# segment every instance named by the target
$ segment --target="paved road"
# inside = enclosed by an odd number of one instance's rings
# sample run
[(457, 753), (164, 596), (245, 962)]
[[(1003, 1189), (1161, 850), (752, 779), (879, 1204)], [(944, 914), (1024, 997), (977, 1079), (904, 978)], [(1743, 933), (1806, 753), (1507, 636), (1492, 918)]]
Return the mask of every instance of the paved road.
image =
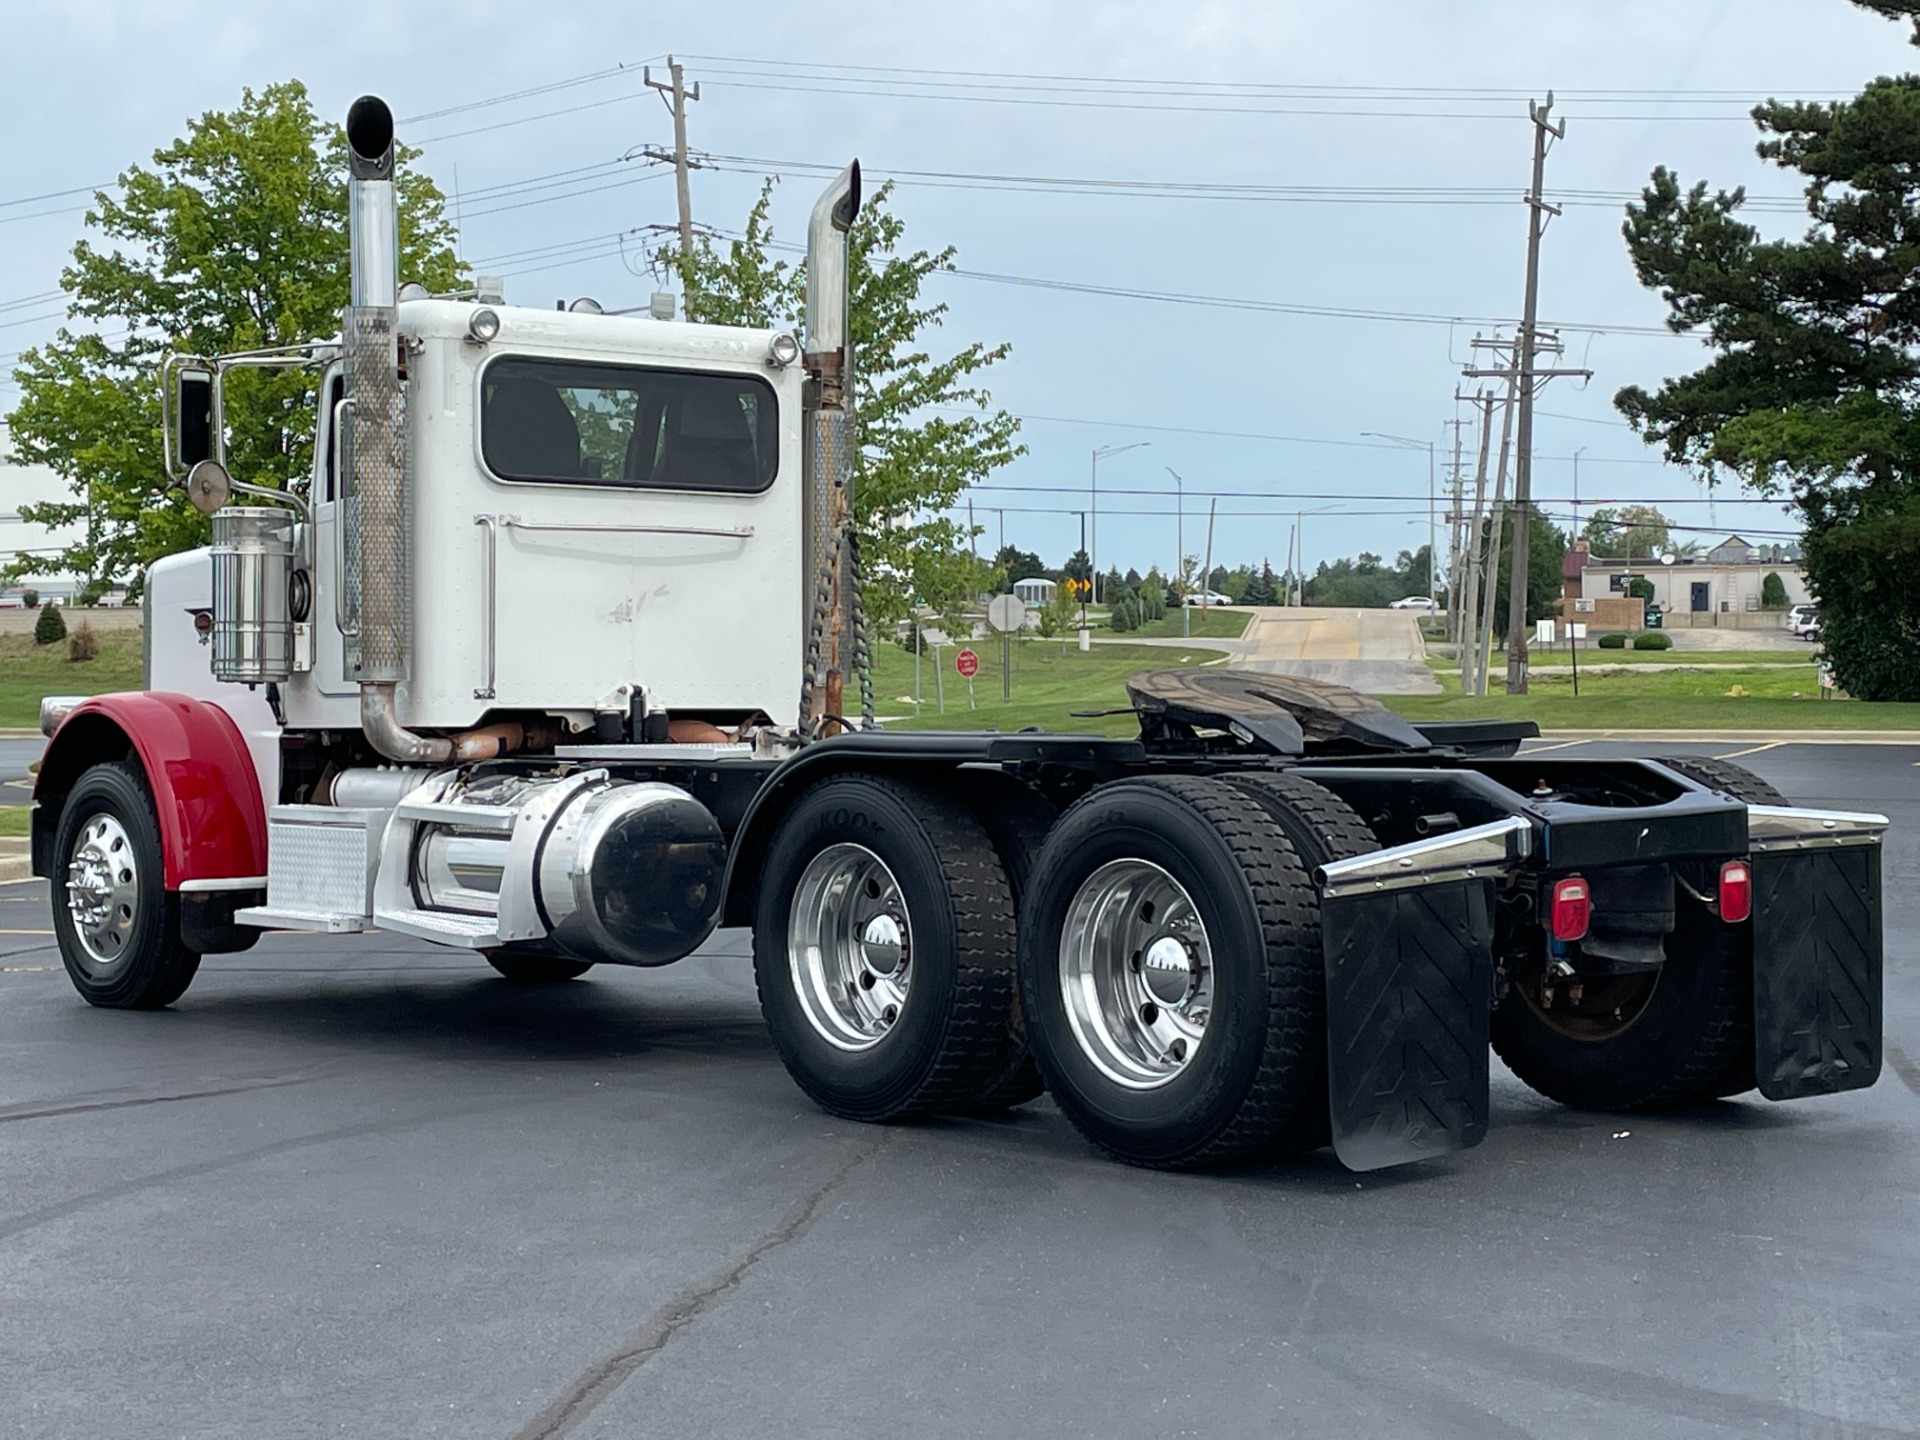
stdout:
[(1338, 683), (1369, 694), (1439, 694), (1440, 684), (1426, 663), (1416, 612), (1385, 609), (1259, 608), (1246, 638), (1249, 646), (1230, 660), (1229, 667), (1267, 673), (1299, 675)]
[(36, 737), (31, 739), (14, 739), (0, 738), (0, 805), (25, 805), (31, 802), (32, 780), (28, 767), (38, 760), (44, 747), (44, 741)]
[(1745, 757), (1800, 801), (1886, 808), (1897, 822), (1888, 857), (1890, 1067), (1872, 1092), (1784, 1107), (1745, 1101), (1650, 1118), (1579, 1115), (1541, 1102), (1495, 1066), (1493, 1134), (1473, 1153), (1362, 1178), (1322, 1155), (1275, 1170), (1189, 1177), (1136, 1172), (1095, 1159), (1045, 1101), (1003, 1119), (866, 1129), (825, 1118), (802, 1101), (773, 1059), (757, 1017), (743, 934), (727, 932), (691, 962), (657, 973), (607, 971), (547, 992), (512, 988), (468, 960), (389, 940), (270, 938), (246, 955), (212, 958), (177, 1009), (149, 1016), (91, 1012), (75, 1000), (48, 945), (42, 885), (0, 886), (0, 1436), (394, 1436), (643, 1436), (1233, 1436), (1874, 1437), (1920, 1434), (1920, 1070), (1920, 748), (1786, 745)]

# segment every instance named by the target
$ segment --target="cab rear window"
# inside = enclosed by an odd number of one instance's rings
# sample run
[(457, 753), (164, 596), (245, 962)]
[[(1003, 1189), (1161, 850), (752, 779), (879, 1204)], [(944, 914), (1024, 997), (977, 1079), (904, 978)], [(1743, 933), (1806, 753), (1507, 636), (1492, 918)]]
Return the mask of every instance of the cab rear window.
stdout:
[(483, 375), (481, 449), (488, 469), (501, 480), (685, 491), (759, 493), (773, 484), (778, 468), (777, 401), (771, 386), (756, 376), (504, 357), (489, 365)]

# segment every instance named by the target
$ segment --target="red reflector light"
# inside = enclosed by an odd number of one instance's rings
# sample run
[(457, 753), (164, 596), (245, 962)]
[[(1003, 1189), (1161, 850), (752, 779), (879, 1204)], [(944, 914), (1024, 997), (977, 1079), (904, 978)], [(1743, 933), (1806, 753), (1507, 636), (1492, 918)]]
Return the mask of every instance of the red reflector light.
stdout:
[(1753, 889), (1750, 865), (1744, 859), (1724, 862), (1720, 872), (1718, 901), (1721, 918), (1728, 923), (1740, 923), (1750, 919), (1753, 903)]
[(1591, 914), (1591, 898), (1587, 883), (1581, 877), (1569, 877), (1556, 882), (1553, 890), (1551, 912), (1551, 930), (1554, 939), (1565, 942), (1577, 941), (1588, 932)]

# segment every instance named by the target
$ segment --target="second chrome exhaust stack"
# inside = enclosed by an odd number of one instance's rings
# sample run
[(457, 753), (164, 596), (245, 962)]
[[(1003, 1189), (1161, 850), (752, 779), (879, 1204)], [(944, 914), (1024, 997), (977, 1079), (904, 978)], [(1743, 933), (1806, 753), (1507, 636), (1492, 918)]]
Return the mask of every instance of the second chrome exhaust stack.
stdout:
[(348, 676), (360, 683), (362, 727), (373, 746), (386, 757), (404, 763), (436, 763), (452, 756), (452, 742), (420, 736), (403, 728), (397, 718), (396, 686), (409, 676), (411, 625), (410, 511), (398, 345), (397, 308), (399, 254), (393, 117), (385, 101), (364, 95), (353, 103), (347, 116), (350, 295), (343, 326), (347, 393), (346, 460), (352, 488), (341, 531), (347, 581), (345, 641)]
[(827, 187), (813, 206), (808, 233), (805, 362), (808, 388), (804, 465), (806, 553), (808, 564), (806, 634), (799, 727), (808, 736), (828, 734), (843, 711), (845, 681), (857, 670), (858, 578), (850, 535), (856, 435), (852, 383), (853, 352), (849, 330), (849, 233), (861, 202), (860, 168), (856, 159)]

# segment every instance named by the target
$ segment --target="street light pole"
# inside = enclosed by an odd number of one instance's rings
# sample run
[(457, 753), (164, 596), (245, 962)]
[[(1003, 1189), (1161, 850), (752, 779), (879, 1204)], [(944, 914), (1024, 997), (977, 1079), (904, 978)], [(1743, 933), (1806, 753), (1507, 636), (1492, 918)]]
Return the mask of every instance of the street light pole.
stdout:
[[(1436, 514), (1435, 446), (1432, 440), (1421, 440), (1378, 432), (1363, 432), (1364, 437), (1384, 439), (1412, 449), (1425, 448), (1429, 459), (1429, 500), (1428, 595), (1430, 600), (1437, 589), (1436, 560), (1435, 550), (1437, 541)], [(1449, 583), (1454, 579), (1450, 574)]]
[[(1164, 467), (1176, 482), (1177, 502), (1176, 535), (1176, 556), (1175, 579), (1180, 580), (1184, 570), (1184, 548), (1183, 533), (1184, 501), (1183, 478), (1169, 466)], [(1180, 606), (1183, 624), (1183, 638), (1190, 637), (1190, 619), (1185, 594), (1175, 594)]]
[(1093, 600), (1097, 605), (1099, 598), (1098, 590), (1099, 576), (1097, 561), (1097, 467), (1101, 459), (1133, 449), (1150, 446), (1152, 442), (1135, 442), (1129, 445), (1096, 447), (1091, 453), (1090, 474), (1090, 510), (1092, 519), (1091, 536), (1092, 549), (1089, 554), (1094, 589)]

